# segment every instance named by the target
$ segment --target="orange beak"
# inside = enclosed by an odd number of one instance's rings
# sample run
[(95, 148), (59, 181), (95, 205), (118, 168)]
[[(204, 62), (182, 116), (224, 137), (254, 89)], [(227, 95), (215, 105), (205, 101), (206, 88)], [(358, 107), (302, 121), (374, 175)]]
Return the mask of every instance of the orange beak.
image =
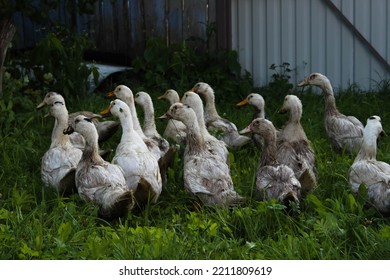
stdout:
[(108, 107), (106, 108), (99, 113), (104, 116), (108, 116), (111, 115), (110, 108), (111, 107)]
[(112, 92), (109, 92), (105, 95), (108, 97), (114, 97), (115, 95), (114, 91), (110, 91)]
[(247, 104), (248, 104), (248, 99), (246, 98), (240, 102), (236, 104), (236, 106), (241, 107)]

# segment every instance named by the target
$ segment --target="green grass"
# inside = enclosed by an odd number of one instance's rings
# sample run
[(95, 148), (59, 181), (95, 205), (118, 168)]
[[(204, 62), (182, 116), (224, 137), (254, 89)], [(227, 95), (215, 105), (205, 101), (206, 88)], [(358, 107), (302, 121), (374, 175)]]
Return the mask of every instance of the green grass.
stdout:
[[(45, 187), (40, 180), (40, 165), (41, 157), (50, 145), (50, 136), (54, 120), (50, 118), (43, 118), (44, 112), (36, 111), (35, 107), (42, 97), (36, 96), (14, 98), (12, 105), (6, 100), (0, 100), (0, 194), (0, 259), (322, 259), (390, 259), (390, 219), (381, 216), (375, 209), (366, 207), (365, 196), (352, 197), (347, 180), (347, 172), (354, 159), (345, 155), (335, 155), (326, 139), (323, 124), (323, 99), (321, 95), (298, 92), (304, 107), (302, 123), (315, 151), (320, 185), (294, 209), (293, 213), (287, 214), (281, 205), (275, 203), (258, 202), (253, 199), (253, 186), (260, 153), (252, 145), (231, 153), (231, 174), (237, 191), (251, 200), (247, 206), (225, 209), (196, 208), (184, 190), (182, 179), (182, 162), (178, 153), (172, 167), (169, 171), (169, 181), (157, 204), (148, 206), (145, 210), (132, 213), (124, 220), (111, 224), (98, 219), (96, 207), (85, 203), (76, 195), (64, 199)], [(363, 94), (349, 91), (337, 96), (337, 105), (343, 113), (356, 115), (364, 124), (369, 116), (375, 114), (381, 116), (385, 131), (390, 131), (390, 117), (387, 104), (390, 104), (390, 92)], [(238, 97), (223, 104), (217, 101), (219, 113), (234, 121), (240, 130), (249, 124), (252, 114), (251, 108), (235, 109), (235, 104), (245, 96)], [(102, 94), (87, 97), (67, 98), (68, 111), (87, 110), (98, 112), (109, 103)], [(288, 116), (276, 114), (285, 96), (264, 95), (267, 114), (277, 127), (282, 127)], [(387, 136), (379, 142), (378, 159), (390, 162), (390, 141)], [(157, 117), (166, 112), (168, 104), (155, 98), (163, 93), (150, 92), (154, 98)], [(101, 147), (114, 149), (119, 141), (120, 132)], [(163, 131), (165, 123), (157, 121), (159, 132)]]

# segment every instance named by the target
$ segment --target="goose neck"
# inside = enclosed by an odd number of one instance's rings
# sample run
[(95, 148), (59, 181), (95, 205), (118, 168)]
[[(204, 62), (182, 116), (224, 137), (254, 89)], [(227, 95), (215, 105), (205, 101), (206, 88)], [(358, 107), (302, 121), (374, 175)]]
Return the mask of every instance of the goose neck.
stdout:
[(198, 154), (208, 149), (207, 148), (207, 147), (203, 137), (200, 131), (200, 127), (196, 121), (190, 124), (186, 124), (187, 128), (186, 135), (186, 146), (187, 154), (191, 155), (196, 154)]
[(142, 106), (144, 113), (144, 129), (145, 133), (147, 131), (151, 134), (155, 134), (157, 131), (155, 121), (154, 108), (152, 104), (144, 104), (140, 106)]
[(276, 141), (276, 135), (268, 134), (264, 139), (265, 143), (264, 148), (261, 159), (260, 165), (261, 167), (269, 165), (273, 165), (277, 162), (276, 157), (277, 148)]
[(67, 115), (63, 115), (56, 117), (54, 127), (52, 132), (51, 141), (51, 147), (53, 147), (61, 145), (65, 145), (71, 142), (69, 140), (69, 135), (66, 135), (62, 132), (67, 128), (68, 124), (68, 115), (66, 114)]

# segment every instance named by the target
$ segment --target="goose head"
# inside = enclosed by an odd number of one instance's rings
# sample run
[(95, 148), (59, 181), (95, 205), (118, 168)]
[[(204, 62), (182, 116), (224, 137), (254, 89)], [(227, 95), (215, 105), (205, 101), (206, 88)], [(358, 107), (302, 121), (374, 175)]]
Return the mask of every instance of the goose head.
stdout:
[(317, 86), (323, 88), (329, 85), (330, 83), (329, 79), (324, 75), (320, 73), (312, 73), (297, 85), (300, 87), (311, 85)]
[(276, 130), (274, 126), (271, 121), (268, 120), (263, 118), (255, 118), (247, 127), (240, 131), (240, 134), (251, 133), (255, 133), (260, 135), (265, 138), (268, 138), (268, 136), (273, 135), (276, 139)]
[(199, 111), (199, 112), (203, 110), (203, 104), (201, 99), (199, 95), (194, 92), (190, 91), (187, 91), (183, 96), (181, 100), (181, 103), (185, 104), (191, 107), (195, 112)]
[(133, 101), (133, 94), (132, 90), (128, 87), (124, 85), (118, 85), (114, 90), (108, 93), (107, 92), (107, 97), (115, 97), (122, 100), (122, 101), (131, 99), (129, 100)]
[(83, 136), (86, 140), (87, 141), (90, 139), (96, 139), (97, 142), (98, 136), (97, 131), (95, 126), (90, 118), (88, 118), (83, 115), (77, 115), (79, 116), (75, 117), (69, 125), (67, 129), (65, 129), (63, 133), (66, 134), (72, 134), (73, 132), (77, 132)]
[(63, 116), (66, 116), (67, 118), (68, 112), (64, 103), (60, 101), (55, 101), (51, 106), (49, 113), (47, 115), (53, 116), (55, 118), (59, 118)]
[(40, 104), (38, 104), (36, 108), (38, 109), (42, 109), (43, 107), (47, 105), (51, 105), (55, 103), (53, 102), (59, 101), (65, 104), (65, 101), (62, 95), (58, 93), (54, 92), (48, 92), (45, 96), (43, 100)]
[(377, 137), (381, 135), (386, 135), (385, 131), (383, 129), (381, 122), (381, 118), (378, 116), (375, 115), (368, 118), (367, 121), (364, 131), (364, 135), (365, 135), (369, 134), (374, 135)]
[(213, 94), (214, 94), (214, 92), (210, 85), (206, 83), (202, 82), (199, 82), (194, 85), (194, 86), (191, 90), (191, 91), (201, 95), (206, 96)]
[(168, 100), (170, 104), (173, 104), (180, 101), (179, 95), (176, 91), (172, 89), (168, 89), (163, 95), (158, 97), (158, 99), (163, 99)]
[(284, 102), (282, 106), (279, 110), (279, 113), (285, 113), (293, 111), (296, 112), (302, 112), (302, 105), (301, 101), (297, 96), (293, 95), (286, 95), (284, 99)]
[(141, 92), (136, 93), (136, 96), (135, 94), (134, 99), (135, 103), (143, 107), (148, 105), (152, 104), (152, 100), (149, 94), (141, 91)]
[(187, 105), (180, 103), (174, 103), (165, 114), (158, 118), (163, 119), (173, 119), (181, 121), (186, 124), (191, 120), (197, 119), (194, 110)]
[(241, 107), (247, 105), (247, 104), (257, 108), (261, 110), (264, 110), (265, 102), (263, 97), (259, 94), (255, 93), (250, 93), (245, 99), (240, 102), (236, 104), (236, 106)]
[(112, 115), (120, 119), (123, 117), (127, 117), (130, 116), (130, 110), (127, 104), (119, 99), (115, 99), (114, 101), (111, 101), (110, 105), (108, 108)]

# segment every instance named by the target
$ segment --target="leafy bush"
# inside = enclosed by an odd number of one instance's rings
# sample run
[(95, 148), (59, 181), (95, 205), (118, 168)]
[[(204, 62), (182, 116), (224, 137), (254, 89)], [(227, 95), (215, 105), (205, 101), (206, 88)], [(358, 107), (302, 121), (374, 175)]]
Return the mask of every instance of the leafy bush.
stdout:
[(67, 26), (56, 25), (48, 33), (31, 51), (23, 54), (22, 59), (11, 60), (8, 65), (7, 70), (17, 76), (28, 75), (30, 81), (27, 89), (27, 93), (37, 94), (43, 94), (49, 91), (56, 91), (61, 93), (66, 96), (75, 95), (81, 95), (88, 92), (89, 80), (91, 75), (96, 83), (99, 75), (96, 67), (88, 66), (83, 59), (84, 51), (91, 46), (86, 33), (79, 35), (71, 31)]
[(181, 92), (191, 89), (196, 82), (202, 81), (210, 84), (213, 88), (217, 89), (216, 93), (219, 100), (229, 100), (233, 96), (243, 96), (250, 92), (252, 85), (252, 79), (250, 74), (242, 69), (238, 61), (238, 56), (236, 51), (224, 51), (216, 53), (197, 53), (195, 49), (190, 47), (188, 42), (167, 46), (163, 40), (158, 37), (148, 40), (143, 56), (136, 57), (132, 65), (142, 88), (146, 88), (150, 91), (155, 91), (162, 92), (169, 88), (173, 88)]

